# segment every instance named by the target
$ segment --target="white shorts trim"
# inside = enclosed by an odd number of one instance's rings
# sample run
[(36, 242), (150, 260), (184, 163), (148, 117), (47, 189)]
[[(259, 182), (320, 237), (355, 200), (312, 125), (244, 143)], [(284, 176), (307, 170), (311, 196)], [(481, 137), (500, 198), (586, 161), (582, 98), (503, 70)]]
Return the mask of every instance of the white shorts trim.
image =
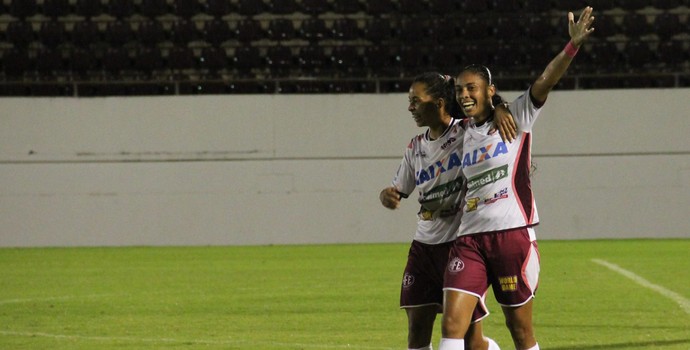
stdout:
[(410, 305), (400, 306), (400, 309), (417, 308), (429, 306), (442, 306), (442, 304), (440, 303), (426, 303), (428, 304)]
[(482, 320), (490, 315), (490, 312), (486, 305), (485, 300), (486, 294), (489, 290), (485, 291), (484, 295), (480, 296), (478, 294), (461, 289), (446, 287), (448, 288), (443, 288), (443, 291), (454, 291), (474, 296), (478, 298), (478, 303), (483, 311), (485, 312), (485, 315), (476, 320), (472, 320), (471, 323), (476, 323), (482, 321)]

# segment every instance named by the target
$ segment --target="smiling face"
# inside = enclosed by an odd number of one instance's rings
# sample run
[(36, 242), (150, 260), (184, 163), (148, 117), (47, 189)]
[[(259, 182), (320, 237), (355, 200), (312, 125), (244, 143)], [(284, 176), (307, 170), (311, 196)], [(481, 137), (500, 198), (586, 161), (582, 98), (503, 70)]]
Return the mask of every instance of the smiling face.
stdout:
[(433, 127), (441, 122), (440, 102), (427, 94), (427, 86), (425, 83), (417, 82), (411, 85), (408, 95), (409, 101), (408, 111), (410, 111), (418, 127), (428, 126), (429, 127)]
[(495, 93), (495, 86), (490, 84), (483, 76), (475, 72), (469, 71), (464, 71), (457, 77), (455, 88), (457, 101), (465, 115), (472, 118), (478, 123), (482, 122), (488, 118), (492, 110), (492, 98)]

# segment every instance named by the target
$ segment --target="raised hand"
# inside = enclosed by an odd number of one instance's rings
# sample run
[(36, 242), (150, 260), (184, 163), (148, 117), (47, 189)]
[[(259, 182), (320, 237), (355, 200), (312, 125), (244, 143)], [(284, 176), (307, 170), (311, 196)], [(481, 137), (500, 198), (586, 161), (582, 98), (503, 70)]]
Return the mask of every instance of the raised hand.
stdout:
[(572, 43), (578, 48), (589, 36), (595, 29), (591, 27), (595, 18), (592, 16), (593, 8), (588, 6), (584, 9), (579, 18), (577, 22), (574, 21), (574, 16), (573, 12), (568, 12), (569, 28), (569, 33)]

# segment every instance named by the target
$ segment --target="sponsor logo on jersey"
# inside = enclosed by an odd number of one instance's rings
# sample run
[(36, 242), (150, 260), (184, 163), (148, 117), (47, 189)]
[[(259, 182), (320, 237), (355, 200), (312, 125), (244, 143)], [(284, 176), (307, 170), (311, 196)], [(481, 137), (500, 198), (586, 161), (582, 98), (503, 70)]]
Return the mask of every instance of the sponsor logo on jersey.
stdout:
[(468, 193), (471, 193), (482, 187), (500, 180), (504, 178), (508, 177), (508, 166), (507, 164), (497, 168), (491, 169), (473, 177), (469, 179), (467, 183)]
[(517, 289), (518, 277), (515, 275), (511, 276), (507, 276), (501, 277), (499, 275), (499, 280), (500, 286), (502, 291), (506, 292), (510, 292), (518, 290)]
[(503, 141), (497, 143), (494, 149), (494, 144), (490, 144), (483, 147), (479, 147), (478, 149), (471, 150), (464, 154), (462, 164), (463, 169), (469, 166), (471, 166), (489, 159), (508, 153), (508, 148)]
[(443, 145), (442, 144), (441, 149), (445, 150), (448, 147), (453, 144), (456, 140), (456, 138), (454, 137), (450, 137), (449, 139), (445, 141)]
[(504, 188), (499, 191), (500, 192), (494, 193), (494, 195), (490, 198), (488, 198), (484, 200), (484, 204), (488, 205), (493, 203), (501, 199), (505, 199), (508, 198), (508, 188)]
[(408, 273), (405, 273), (403, 277), (402, 283), (402, 287), (404, 288), (408, 288), (413, 285), (415, 281), (415, 277), (412, 275)]
[(471, 198), (468, 198), (467, 201), (467, 212), (471, 212), (477, 210), (480, 199), (479, 197), (475, 197)]
[(462, 191), (462, 178), (457, 178), (457, 179), (442, 185), (435, 187), (429, 191), (425, 193), (420, 194), (419, 201), (422, 204), (443, 199), (450, 196), (455, 193)]
[(464, 268), (464, 262), (460, 259), (461, 258), (455, 257), (449, 261), (448, 267), (448, 271), (452, 273), (456, 273), (462, 271)]
[(437, 176), (456, 167), (461, 166), (461, 161), (459, 156), (455, 151), (446, 158), (440, 160), (431, 165), (425, 169), (417, 170), (416, 177), (416, 185), (418, 186), (424, 183), (433, 179)]

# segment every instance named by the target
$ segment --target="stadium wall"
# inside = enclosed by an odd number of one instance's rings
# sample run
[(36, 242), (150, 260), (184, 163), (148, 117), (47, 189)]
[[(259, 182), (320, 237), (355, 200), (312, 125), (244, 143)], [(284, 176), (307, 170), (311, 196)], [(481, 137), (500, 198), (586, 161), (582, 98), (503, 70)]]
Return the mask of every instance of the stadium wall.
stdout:
[[(406, 109), (406, 94), (344, 95), (251, 95), (87, 98), (2, 98), (0, 107), (0, 246), (241, 245), (383, 242), (407, 242), (413, 236), (417, 206), (414, 199), (406, 200), (398, 211), (385, 210), (378, 201), (378, 192), (390, 182), (409, 139), (418, 132)], [(560, 91), (552, 92), (534, 131), (533, 159), (537, 166), (533, 184), (542, 222), (536, 230), (540, 239), (655, 238), (690, 237), (690, 121), (690, 113), (686, 105), (690, 89), (647, 89), (633, 90)], [(518, 93), (508, 92), (504, 96), (514, 98)]]

